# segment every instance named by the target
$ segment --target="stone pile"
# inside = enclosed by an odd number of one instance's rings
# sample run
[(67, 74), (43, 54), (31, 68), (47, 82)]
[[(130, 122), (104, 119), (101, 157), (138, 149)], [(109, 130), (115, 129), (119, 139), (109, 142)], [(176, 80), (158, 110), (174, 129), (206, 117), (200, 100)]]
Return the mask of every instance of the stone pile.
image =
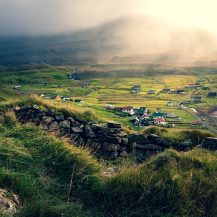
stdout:
[(2, 214), (6, 216), (11, 216), (17, 213), (21, 207), (21, 203), (20, 198), (16, 195), (4, 189), (0, 189), (0, 215)]
[(191, 144), (191, 142), (187, 142), (183, 143), (172, 141), (173, 140), (164, 139), (156, 135), (152, 134), (148, 135), (140, 134), (133, 134), (129, 136), (129, 143), (133, 145), (134, 149), (134, 152), (136, 156), (136, 158), (138, 162), (142, 162), (149, 158), (149, 157), (165, 150), (166, 149), (171, 148), (175, 149), (179, 151), (188, 151), (192, 149)]
[(131, 151), (128, 144), (128, 136), (122, 128), (120, 124), (114, 123), (97, 124), (95, 123), (88, 123), (76, 117), (66, 114), (59, 114), (53, 110), (48, 109), (42, 110), (38, 106), (34, 105), (32, 106), (27, 106), (19, 108), (15, 108), (15, 113), (17, 118), (19, 122), (24, 123), (31, 122), (40, 127), (44, 130), (52, 132), (55, 132), (56, 135), (60, 137), (65, 137), (69, 139), (73, 144), (88, 147), (97, 155), (104, 158), (109, 159), (116, 159), (119, 157), (126, 157)]

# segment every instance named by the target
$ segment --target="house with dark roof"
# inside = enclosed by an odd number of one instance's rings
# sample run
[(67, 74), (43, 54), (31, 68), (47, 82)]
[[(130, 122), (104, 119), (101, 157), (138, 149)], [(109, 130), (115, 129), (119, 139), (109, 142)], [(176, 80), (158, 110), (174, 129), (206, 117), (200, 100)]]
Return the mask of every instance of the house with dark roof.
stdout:
[(141, 117), (142, 116), (148, 112), (148, 109), (145, 107), (140, 107), (139, 109), (135, 109), (135, 113), (136, 115)]
[(155, 94), (155, 90), (148, 90), (148, 92), (146, 93), (151, 94)]
[(141, 88), (141, 86), (139, 85), (134, 85), (131, 90), (131, 93), (136, 94), (138, 94), (140, 92)]
[(175, 93), (180, 94), (185, 94), (185, 91), (183, 89), (179, 89), (175, 91), (177, 92)]
[(165, 88), (161, 90), (161, 93), (171, 93), (172, 90), (169, 88)]
[(151, 117), (154, 119), (159, 118), (165, 118), (167, 115), (167, 113), (157, 112), (153, 112), (155, 113), (152, 113)]
[(78, 74), (76, 70), (73, 70), (69, 75), (69, 79), (72, 80), (79, 80), (79, 78)]

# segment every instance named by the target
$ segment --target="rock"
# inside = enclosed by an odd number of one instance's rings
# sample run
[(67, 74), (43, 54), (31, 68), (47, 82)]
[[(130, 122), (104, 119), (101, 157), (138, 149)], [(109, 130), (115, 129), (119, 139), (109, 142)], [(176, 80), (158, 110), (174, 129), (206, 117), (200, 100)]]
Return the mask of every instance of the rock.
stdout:
[(75, 133), (82, 133), (83, 131), (84, 130), (78, 127), (72, 127), (71, 130)]
[(87, 137), (94, 138), (95, 136), (95, 134), (92, 129), (89, 125), (86, 125), (84, 128), (84, 136)]
[(49, 125), (49, 129), (52, 131), (53, 130), (58, 130), (59, 128), (59, 126), (57, 122), (55, 121), (53, 122)]
[(41, 123), (40, 126), (41, 129), (47, 131), (49, 130), (49, 128), (47, 124)]
[(110, 157), (108, 157), (112, 160), (114, 160), (118, 158), (118, 152), (117, 151), (113, 151), (111, 152), (110, 153)]
[(105, 143), (103, 145), (103, 150), (110, 151), (116, 151), (120, 150), (120, 145), (119, 144), (115, 144)]
[(3, 214), (8, 215), (12, 215), (16, 214), (21, 207), (21, 202), (19, 197), (18, 196), (3, 189), (0, 189), (0, 210), (2, 213)]
[(127, 155), (128, 155), (126, 151), (122, 151), (120, 154), (121, 157), (127, 157)]
[(66, 120), (59, 122), (59, 126), (63, 128), (70, 128), (70, 121)]
[(39, 106), (35, 105), (33, 105), (32, 108), (36, 110), (39, 110)]
[(65, 119), (64, 120), (64, 115), (55, 115), (55, 119), (58, 121), (64, 121)]
[(117, 144), (121, 143), (121, 138), (119, 137), (109, 137), (105, 140), (109, 139), (107, 140), (111, 143)]
[(54, 111), (49, 109), (41, 110), (36, 106), (28, 106), (17, 109), (15, 113), (19, 121), (23, 123), (32, 122), (40, 126), (43, 130), (50, 131), (54, 131), (56, 136), (68, 138), (71, 144), (80, 145), (90, 147), (97, 156), (104, 157), (108, 159), (115, 159), (120, 156), (120, 152), (124, 157), (128, 152), (132, 152), (132, 147), (130, 150), (128, 147), (128, 136), (124, 130), (122, 129), (120, 124), (111, 122), (99, 124), (95, 123), (89, 124), (75, 117), (69, 115), (58, 114)]
[(47, 116), (55, 117), (56, 114), (54, 110), (46, 109), (45, 111)]
[(202, 143), (202, 148), (205, 148), (211, 150), (217, 150), (217, 138), (211, 137), (205, 137)]
[(108, 128), (121, 128), (121, 125), (117, 123), (116, 123), (111, 122), (107, 123)]
[(126, 136), (125, 138), (121, 138), (121, 144), (126, 145), (128, 144), (128, 138)]
[(42, 122), (45, 124), (48, 124), (52, 122), (53, 120), (54, 122), (54, 118), (53, 118), (49, 116), (45, 116), (42, 118)]

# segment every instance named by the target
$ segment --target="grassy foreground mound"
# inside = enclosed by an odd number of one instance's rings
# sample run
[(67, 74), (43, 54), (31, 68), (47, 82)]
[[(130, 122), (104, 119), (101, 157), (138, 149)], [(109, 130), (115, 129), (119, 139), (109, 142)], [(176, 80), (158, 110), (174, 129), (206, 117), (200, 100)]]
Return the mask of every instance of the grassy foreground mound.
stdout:
[(11, 112), (0, 119), (0, 188), (4, 188), (16, 193), (22, 198), (23, 207), (17, 215), (19, 217), (57, 217), (61, 216), (68, 217), (129, 217), (195, 217), (213, 217), (217, 216), (217, 154), (213, 152), (197, 149), (187, 153), (180, 153), (170, 150), (150, 159), (150, 160), (140, 166), (124, 169), (117, 175), (110, 177), (103, 177), (104, 166), (92, 157), (87, 150), (74, 147), (30, 125), (19, 125)]

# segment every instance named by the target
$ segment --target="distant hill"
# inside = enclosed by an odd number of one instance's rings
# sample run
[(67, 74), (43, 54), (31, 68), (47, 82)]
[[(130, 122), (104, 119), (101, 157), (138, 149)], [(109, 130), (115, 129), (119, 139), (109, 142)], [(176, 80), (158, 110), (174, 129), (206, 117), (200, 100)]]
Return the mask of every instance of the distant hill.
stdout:
[(194, 62), (198, 62), (202, 63), (216, 60), (217, 42), (215, 35), (207, 32), (197, 30), (176, 30), (170, 27), (161, 24), (147, 18), (124, 18), (99, 26), (73, 33), (61, 34), (63, 35), (36, 37), (0, 38), (0, 65), (10, 66), (14, 66), (26, 64), (42, 64), (61, 65), (84, 64), (94, 64), (100, 61), (108, 61), (111, 63), (151, 63), (156, 62), (161, 63)]

